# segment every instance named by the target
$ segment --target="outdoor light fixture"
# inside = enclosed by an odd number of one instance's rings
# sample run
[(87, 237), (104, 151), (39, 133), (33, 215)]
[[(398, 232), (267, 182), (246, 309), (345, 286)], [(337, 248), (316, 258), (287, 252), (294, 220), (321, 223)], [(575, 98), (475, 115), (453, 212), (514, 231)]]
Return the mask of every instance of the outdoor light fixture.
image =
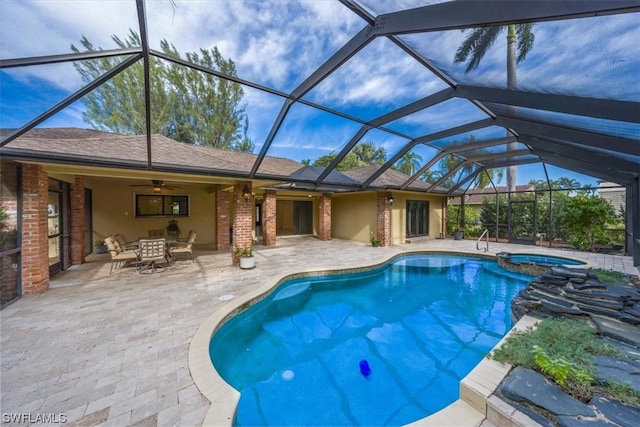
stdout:
[(388, 195), (387, 199), (390, 204), (392, 205), (394, 201), (394, 197), (390, 194), (391, 195)]
[(249, 189), (247, 185), (245, 185), (243, 189), (243, 196), (247, 202), (248, 201), (250, 200), (251, 194)]

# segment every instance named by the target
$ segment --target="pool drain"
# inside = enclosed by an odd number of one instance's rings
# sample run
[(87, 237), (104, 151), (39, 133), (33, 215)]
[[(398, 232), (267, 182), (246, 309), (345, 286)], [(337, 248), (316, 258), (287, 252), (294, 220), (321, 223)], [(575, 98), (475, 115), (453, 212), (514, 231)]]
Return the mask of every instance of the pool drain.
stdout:
[(218, 300), (223, 301), (225, 301), (230, 300), (234, 298), (234, 295), (228, 294), (227, 294), (219, 297)]
[(290, 370), (286, 370), (282, 373), (281, 378), (285, 381), (291, 381), (295, 376), (295, 375), (294, 371)]

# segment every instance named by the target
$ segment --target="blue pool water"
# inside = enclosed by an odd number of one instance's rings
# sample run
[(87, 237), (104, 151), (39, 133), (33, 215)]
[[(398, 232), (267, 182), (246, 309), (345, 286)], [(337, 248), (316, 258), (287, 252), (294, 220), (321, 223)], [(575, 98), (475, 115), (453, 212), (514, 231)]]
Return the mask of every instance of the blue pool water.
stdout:
[(526, 263), (533, 263), (543, 265), (582, 265), (587, 264), (584, 262), (567, 258), (552, 256), (548, 256), (529, 254), (511, 254), (510, 259), (515, 262)]
[(364, 272), (300, 278), (283, 283), (269, 297), (227, 322), (213, 337), (210, 346), (211, 358), (220, 375), (241, 393), (235, 425), (402, 425), (430, 415), (459, 398), (459, 382), (497, 343), (511, 327), (509, 301), (529, 282), (530, 276), (512, 273), (498, 267), (495, 261), (446, 255), (413, 255), (396, 259), (382, 267)]

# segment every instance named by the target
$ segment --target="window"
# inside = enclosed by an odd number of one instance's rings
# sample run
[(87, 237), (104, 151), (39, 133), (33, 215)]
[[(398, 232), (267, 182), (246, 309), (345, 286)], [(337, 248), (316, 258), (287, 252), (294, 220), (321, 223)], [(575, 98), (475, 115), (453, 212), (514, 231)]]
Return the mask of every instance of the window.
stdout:
[(429, 219), (428, 212), (429, 205), (428, 201), (407, 200), (406, 221), (406, 231), (407, 237), (426, 236), (428, 235), (428, 227)]
[(135, 195), (135, 216), (138, 217), (163, 216), (189, 216), (189, 196), (161, 195)]

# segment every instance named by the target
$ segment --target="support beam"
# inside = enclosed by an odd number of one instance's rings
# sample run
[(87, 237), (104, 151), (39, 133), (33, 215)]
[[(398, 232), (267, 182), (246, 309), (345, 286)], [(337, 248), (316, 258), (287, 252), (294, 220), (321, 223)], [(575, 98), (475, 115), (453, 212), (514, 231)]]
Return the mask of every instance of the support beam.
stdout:
[(138, 61), (142, 56), (140, 53), (127, 59), (95, 80), (66, 98), (48, 110), (38, 116), (20, 128), (9, 134), (0, 141), (0, 148), (4, 146), (33, 128), (40, 124), (83, 97), (105, 82), (109, 80), (119, 73)]
[(518, 140), (514, 137), (503, 137), (505, 138), (491, 139), (493, 140), (478, 141), (456, 145), (454, 146), (449, 146), (444, 150), (448, 153), (457, 153), (484, 148), (516, 142)]
[(521, 135), (520, 140), (523, 143), (529, 145), (534, 153), (539, 153), (559, 155), (569, 159), (573, 159), (586, 164), (591, 164), (593, 168), (604, 172), (609, 171), (616, 173), (622, 171), (633, 173), (638, 173), (640, 166), (636, 163), (610, 154), (588, 149), (573, 143), (565, 143), (541, 138), (537, 138), (527, 135)]
[(151, 113), (151, 100), (150, 63), (150, 59), (148, 37), (146, 18), (145, 5), (144, 0), (136, 0), (139, 29), (143, 59), (143, 69), (145, 109), (145, 130), (147, 146), (147, 167), (150, 171), (153, 167), (152, 162), (152, 149), (151, 136), (152, 132), (151, 125), (152, 120)]
[(283, 104), (279, 113), (269, 133), (265, 142), (262, 147), (260, 152), (253, 165), (249, 175), (252, 178), (254, 178), (262, 162), (286, 116), (290, 108), (293, 104), (293, 101), (290, 99), (286, 99)]
[(61, 63), (82, 61), (89, 60), (112, 57), (133, 55), (141, 53), (141, 48), (132, 48), (94, 51), (42, 56), (10, 59), (4, 59), (0, 60), (0, 69), (4, 69), (21, 67), (45, 65)]
[(617, 0), (597, 1), (588, 0), (576, 1), (561, 1), (549, 0), (527, 1), (493, 0), (489, 3), (478, 1), (448, 2), (405, 10), (377, 16), (373, 31), (376, 36), (416, 33), (512, 24), (518, 23), (539, 22), (570, 19), (635, 12), (640, 11), (640, 1)]
[[(427, 144), (433, 141), (483, 128), (493, 125), (495, 121), (491, 118), (488, 118), (441, 131), (428, 135), (420, 137), (411, 141), (401, 149), (363, 183), (363, 187), (367, 187), (388, 169), (392, 166), (409, 151), (415, 146), (419, 144)], [(431, 166), (421, 168), (422, 173)], [(441, 150), (439, 147), (433, 147)]]
[(315, 182), (316, 185), (319, 185), (337, 166), (342, 160), (360, 140), (372, 127), (366, 125), (361, 127), (347, 144), (343, 148), (339, 154), (335, 157), (319, 176)]
[(636, 102), (563, 95), (530, 92), (519, 90), (485, 87), (458, 85), (455, 91), (455, 96), (461, 98), (503, 104), (509, 106), (517, 106), (541, 110), (598, 118), (635, 123), (640, 123), (640, 103)]
[(501, 116), (497, 116), (495, 122), (496, 125), (514, 129), (519, 134), (526, 134), (536, 136), (545, 136), (553, 139), (576, 142), (578, 144), (583, 146), (609, 150), (632, 155), (637, 155), (639, 145), (638, 141), (620, 137), (552, 124), (540, 121), (535, 121), (517, 118)]

